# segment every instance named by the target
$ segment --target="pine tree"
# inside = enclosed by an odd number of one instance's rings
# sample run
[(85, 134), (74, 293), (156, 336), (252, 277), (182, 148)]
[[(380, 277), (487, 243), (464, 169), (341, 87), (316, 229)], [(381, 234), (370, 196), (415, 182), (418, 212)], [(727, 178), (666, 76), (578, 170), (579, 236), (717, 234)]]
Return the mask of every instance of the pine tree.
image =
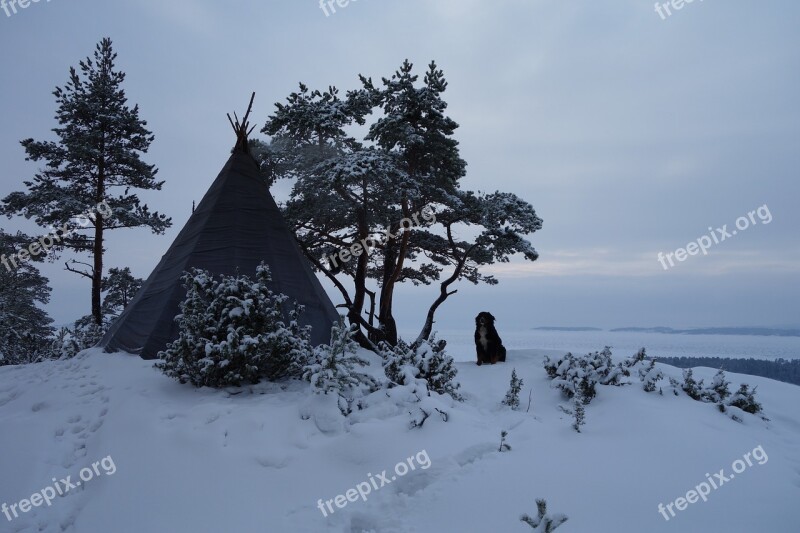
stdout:
[(702, 396), (703, 380), (698, 382), (694, 380), (692, 369), (687, 369), (683, 371), (684, 381), (682, 387), (689, 397), (695, 400), (700, 400)]
[(518, 378), (516, 374), (515, 367), (512, 371), (510, 382), (510, 386), (502, 403), (508, 406), (513, 410), (518, 410), (520, 405), (520, 400), (519, 395), (523, 386), (523, 380)]
[(446, 353), (446, 340), (436, 338), (436, 332), (432, 332), (428, 340), (422, 341), (417, 348), (417, 352), (421, 355), (423, 363), (421, 376), (427, 381), (429, 389), (440, 394), (446, 394), (458, 401), (463, 401), (462, 396), (458, 391), (462, 385), (457, 381), (457, 371), (453, 357)]
[(730, 382), (726, 381), (724, 372), (721, 368), (714, 377), (709, 388), (704, 393), (709, 402), (716, 403), (720, 403), (725, 401), (731, 394), (728, 387)]
[(58, 359), (65, 359), (73, 357), (81, 351), (71, 331), (65, 327), (61, 327), (56, 331), (52, 341), (50, 350), (51, 354), (51, 358)]
[[(380, 85), (360, 76), (361, 87), (342, 96), (336, 88), (316, 92), (303, 85), (287, 98), (287, 104), (278, 104), (262, 132), (273, 137), (271, 147), (263, 151), (262, 167), (272, 173), (268, 181), (287, 176), (296, 180), (284, 214), (298, 234), (302, 249), (311, 262), (337, 286), (348, 309), (348, 320), (363, 329), (374, 343), (397, 344), (399, 338), (393, 313), (394, 293), (400, 283), (440, 284), (415, 343), (430, 339), (437, 310), (455, 292), (451, 286), (460, 280), (496, 285), (497, 279), (482, 269), (518, 253), (531, 262), (539, 256), (526, 237), (542, 228), (542, 222), (531, 205), (511, 193), (478, 193), (461, 189), (459, 182), (467, 172), (454, 135), (459, 125), (446, 115), (447, 103), (443, 98), (448, 84), (442, 71), (432, 62), (421, 77), (406, 60), (392, 76), (382, 79)], [(368, 253), (360, 253), (355, 259), (334, 267), (324, 258), (369, 239), (374, 245)], [(356, 126), (368, 126), (368, 134), (362, 140), (347, 134)], [(352, 289), (340, 280), (343, 275), (352, 280)], [(475, 236), (469, 240), (457, 239), (458, 234)], [(443, 269), (452, 272), (442, 280)], [(367, 282), (376, 283), (370, 291)], [(375, 119), (368, 124), (370, 113)]]
[(762, 411), (762, 406), (755, 398), (757, 386), (751, 392), (748, 384), (742, 384), (737, 392), (733, 394), (727, 405), (737, 407), (748, 413), (755, 414)]
[(103, 278), (102, 283), (102, 289), (105, 294), (102, 305), (104, 316), (108, 316), (116, 319), (127, 306), (141, 287), (144, 280), (133, 276), (129, 267), (121, 268), (113, 268), (109, 269), (108, 276)]
[[(0, 365), (21, 364), (34, 362), (51, 357), (49, 337), (53, 334), (52, 320), (44, 310), (39, 307), (49, 302), (51, 290), (46, 279), (31, 262), (20, 262), (15, 269), (0, 266)], [(20, 233), (11, 236), (0, 229), (0, 256), (9, 256), (16, 253), (21, 246), (31, 242), (31, 238)]]
[(367, 374), (357, 369), (368, 366), (368, 361), (358, 354), (359, 347), (353, 340), (353, 328), (347, 326), (343, 323), (339, 323), (332, 326), (330, 344), (316, 347), (310, 363), (303, 368), (303, 378), (311, 383), (311, 390), (317, 394), (335, 394), (339, 396), (339, 408), (344, 416), (350, 414), (350, 404), (365, 388), (371, 392), (378, 389), (378, 384), (376, 380)]
[(92, 315), (86, 315), (77, 320), (73, 325), (72, 332), (72, 344), (76, 350), (76, 354), (81, 351), (96, 346), (102, 338), (110, 325), (110, 320), (104, 316), (102, 325), (96, 324)]
[(672, 377), (668, 377), (669, 381), (672, 391), (675, 396), (679, 396), (678, 390), (683, 388), (682, 387), (679, 381)]
[(568, 516), (561, 514), (557, 514), (551, 517), (547, 513), (547, 502), (543, 499), (536, 499), (537, 509), (537, 517), (534, 518), (524, 513), (519, 520), (527, 524), (535, 531), (542, 533), (551, 533), (562, 524), (568, 520)]
[(310, 356), (309, 327), (299, 327), (298, 320), (303, 307), (296, 304), (292, 309), (285, 311), (287, 296), (271, 292), (269, 288), (271, 278), (268, 266), (262, 263), (257, 269), (255, 279), (244, 275), (222, 276), (217, 281), (205, 270), (193, 269), (182, 276), (187, 295), (181, 305), (181, 314), (176, 317), (179, 327), (179, 337), (159, 354), (161, 360), (156, 366), (166, 374), (184, 383), (189, 382), (198, 387), (205, 386), (215, 387), (238, 386), (244, 382), (257, 383), (260, 379), (275, 380), (288, 377), (299, 377)]
[(663, 374), (660, 370), (656, 368), (656, 360), (650, 360), (646, 367), (639, 368), (639, 375), (640, 379), (643, 383), (643, 389), (647, 392), (653, 392), (656, 390), (658, 382), (663, 379)]
[(403, 386), (412, 384), (419, 379), (425, 380), (427, 390), (442, 394), (446, 394), (458, 401), (464, 400), (457, 390), (462, 386), (456, 381), (457, 371), (453, 358), (445, 352), (446, 343), (443, 339), (438, 341), (433, 333), (430, 340), (424, 341), (419, 346), (409, 345), (400, 338), (394, 347), (384, 342), (379, 345), (379, 354), (383, 358), (385, 374), (390, 383)]
[(58, 237), (53, 248), (55, 254), (64, 248), (93, 256), (90, 264), (73, 260), (66, 263), (66, 269), (91, 280), (91, 314), (97, 326), (102, 324), (101, 298), (106, 231), (122, 228), (147, 227), (155, 234), (162, 234), (172, 223), (166, 216), (150, 211), (131, 190), (160, 190), (163, 183), (155, 180), (156, 168), (141, 161), (140, 155), (147, 152), (154, 138), (140, 117), (138, 106), (129, 107), (122, 85), (126, 74), (115, 69), (115, 55), (110, 38), (105, 38), (97, 46), (93, 57), (80, 62), (80, 72), (71, 67), (68, 83), (63, 87), (57, 87), (54, 92), (58, 106), (56, 116), (59, 126), (52, 130), (58, 138), (57, 142), (28, 139), (21, 141), (29, 161), (43, 161), (46, 165), (29, 181), (24, 182), (28, 192), (14, 192), (3, 198), (0, 212), (10, 216), (15, 214), (34, 219), (38, 225), (52, 229)]

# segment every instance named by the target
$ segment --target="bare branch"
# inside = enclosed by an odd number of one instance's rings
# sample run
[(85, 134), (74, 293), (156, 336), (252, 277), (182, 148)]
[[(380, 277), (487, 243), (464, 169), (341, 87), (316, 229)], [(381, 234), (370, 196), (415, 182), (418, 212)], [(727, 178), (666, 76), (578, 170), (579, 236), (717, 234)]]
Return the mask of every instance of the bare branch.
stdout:
[(92, 267), (85, 263), (81, 263), (77, 261), (73, 260), (65, 263), (65, 268), (67, 271), (75, 273), (86, 277), (93, 280), (93, 276), (91, 273), (78, 270), (71, 268), (69, 264), (71, 262), (77, 264), (81, 264)]

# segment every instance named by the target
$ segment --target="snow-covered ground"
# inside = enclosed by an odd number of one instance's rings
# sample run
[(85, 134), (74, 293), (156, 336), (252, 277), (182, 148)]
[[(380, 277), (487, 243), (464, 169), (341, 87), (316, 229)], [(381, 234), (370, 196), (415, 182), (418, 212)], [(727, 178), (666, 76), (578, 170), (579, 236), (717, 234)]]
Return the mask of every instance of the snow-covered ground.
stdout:
[[(708, 405), (668, 393), (645, 393), (639, 384), (623, 387), (598, 387), (598, 396), (586, 409), (586, 424), (579, 435), (571, 427), (572, 419), (557, 407), (568, 405), (548, 381), (542, 366), (543, 350), (511, 350), (508, 363), (481, 367), (467, 362), (457, 363), (465, 402), (446, 405), (450, 420), (431, 415), (422, 428), (409, 429), (410, 415), (376, 397), (340, 432), (323, 433), (313, 419), (305, 419), (308, 384), (260, 385), (241, 392), (192, 389), (167, 378), (137, 357), (91, 351), (71, 360), (0, 369), (0, 504), (14, 505), (36, 493), (71, 475), (73, 485), (87, 466), (92, 479), (10, 521), (0, 513), (0, 531), (117, 533), (280, 532), (531, 532), (519, 519), (521, 513), (536, 514), (535, 498), (546, 498), (551, 513), (565, 513), (569, 518), (558, 533), (632, 532), (747, 532), (796, 533), (800, 525), (800, 387), (756, 377), (728, 374), (734, 390), (742, 381), (756, 386), (768, 421), (749, 414), (740, 424)], [(658, 512), (658, 503), (669, 504), (722, 470), (732, 479), (668, 521)], [(523, 409), (517, 413), (501, 405), (513, 367), (524, 381)], [(733, 463), (747, 454), (752, 465), (731, 477)], [(506, 430), (511, 451), (499, 453), (500, 431)], [(396, 463), (414, 464), (403, 477), (395, 474)], [(372, 486), (364, 501), (347, 491)], [(332, 513), (318, 509), (318, 500), (334, 500)], [(695, 376), (709, 380), (715, 371), (701, 368)], [(680, 370), (663, 365), (665, 374), (679, 378)], [(525, 412), (531, 387), (533, 391), (530, 412)], [(383, 469), (390, 483), (380, 488)]]

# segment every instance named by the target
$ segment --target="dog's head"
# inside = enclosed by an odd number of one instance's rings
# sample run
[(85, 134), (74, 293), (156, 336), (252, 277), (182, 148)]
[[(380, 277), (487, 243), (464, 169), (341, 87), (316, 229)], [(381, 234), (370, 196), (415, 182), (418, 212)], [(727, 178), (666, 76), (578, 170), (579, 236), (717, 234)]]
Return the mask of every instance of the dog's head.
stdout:
[(476, 327), (489, 326), (493, 325), (495, 321), (495, 317), (491, 313), (487, 312), (481, 312), (475, 317)]

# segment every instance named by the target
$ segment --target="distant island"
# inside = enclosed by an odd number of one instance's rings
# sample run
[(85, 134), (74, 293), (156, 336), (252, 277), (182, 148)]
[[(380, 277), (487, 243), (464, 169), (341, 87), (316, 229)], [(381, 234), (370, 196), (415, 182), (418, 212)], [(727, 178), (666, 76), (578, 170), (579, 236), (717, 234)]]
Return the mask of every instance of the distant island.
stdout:
[(588, 327), (534, 327), (533, 330), (550, 331), (578, 332), (587, 331), (604, 331), (600, 328)]
[(713, 369), (721, 369), (732, 372), (764, 377), (800, 386), (800, 359), (787, 360), (782, 358), (775, 360), (764, 360), (752, 358), (747, 359), (739, 358), (697, 357), (655, 357), (658, 362), (681, 368), (707, 367)]
[(700, 328), (686, 329), (675, 329), (667, 327), (652, 327), (648, 328), (638, 327), (627, 327), (623, 328), (610, 329), (611, 332), (628, 332), (651, 333), (677, 334), (698, 335), (735, 335), (758, 336), (791, 336), (800, 337), (800, 329), (784, 329), (757, 327)]

